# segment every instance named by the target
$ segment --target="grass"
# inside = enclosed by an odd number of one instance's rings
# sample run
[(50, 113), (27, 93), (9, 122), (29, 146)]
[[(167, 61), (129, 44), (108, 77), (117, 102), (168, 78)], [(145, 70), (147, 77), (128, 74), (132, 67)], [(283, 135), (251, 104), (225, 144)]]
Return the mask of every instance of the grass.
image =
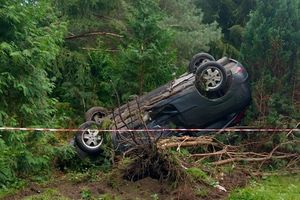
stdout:
[(15, 194), (16, 193), (21, 189), (27, 186), (26, 182), (22, 180), (22, 181), (20, 180), (18, 181), (17, 181), (10, 185), (6, 186), (6, 187), (0, 184), (0, 199), (1, 199), (6, 196)]
[(243, 189), (240, 189), (235, 191), (229, 196), (229, 200), (299, 200), (300, 198), (300, 173), (299, 175), (291, 176), (279, 176), (281, 177), (276, 176), (268, 178), (265, 180), (259, 183), (254, 182), (249, 186)]
[(94, 200), (120, 200), (120, 198), (110, 194), (104, 194), (99, 197)]
[[(54, 200), (52, 199), (59, 200), (72, 200), (69, 198), (65, 197), (62, 195), (56, 190), (52, 189), (49, 189), (44, 192), (40, 194), (31, 196), (24, 199), (25, 200)], [(81, 192), (81, 199), (84, 200), (120, 200), (119, 198), (114, 196), (110, 194), (103, 194), (97, 197), (93, 197), (91, 193), (88, 189), (83, 189)]]
[(40, 194), (31, 196), (24, 199), (25, 200), (54, 200), (52, 199), (61, 200), (70, 200), (70, 199), (61, 195), (57, 190), (49, 189), (44, 192)]
[(209, 185), (214, 186), (218, 183), (215, 180), (209, 176), (203, 171), (199, 168), (190, 168), (185, 171), (196, 181), (201, 181)]
[(208, 190), (205, 188), (197, 188), (196, 192), (195, 190), (195, 195), (198, 197), (204, 197), (202, 198), (207, 197), (208, 193)]

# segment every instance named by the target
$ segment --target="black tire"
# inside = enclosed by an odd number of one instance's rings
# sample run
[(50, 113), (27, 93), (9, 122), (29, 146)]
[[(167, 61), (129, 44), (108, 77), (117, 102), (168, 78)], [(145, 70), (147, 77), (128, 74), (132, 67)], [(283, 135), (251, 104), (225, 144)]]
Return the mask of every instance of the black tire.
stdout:
[(214, 92), (222, 90), (226, 85), (227, 81), (227, 76), (226, 71), (224, 67), (218, 63), (214, 61), (210, 61), (203, 64), (197, 69), (195, 76), (195, 85), (198, 90), (200, 93), (205, 92)]
[(85, 114), (85, 120), (88, 121), (94, 121), (100, 124), (101, 124), (102, 120), (107, 114), (107, 110), (105, 108), (101, 107), (93, 107), (89, 109)]
[(88, 157), (88, 154), (80, 149), (76, 143), (75, 140), (75, 138), (74, 138), (70, 141), (70, 145), (73, 146), (76, 152), (78, 157), (82, 160), (83, 160)]
[(195, 73), (196, 71), (199, 67), (200, 66), (206, 62), (211, 61), (215, 61), (215, 59), (212, 55), (205, 53), (199, 53), (195, 55), (194, 55), (191, 60), (188, 67), (188, 72), (191, 73)]
[(101, 147), (104, 140), (104, 136), (100, 134), (102, 133), (101, 132), (93, 131), (95, 129), (99, 129), (99, 124), (93, 121), (88, 121), (84, 123), (78, 128), (82, 130), (82, 131), (77, 132), (75, 136), (75, 142), (76, 144), (80, 149), (88, 154), (97, 154), (101, 152), (102, 150), (102, 148)]

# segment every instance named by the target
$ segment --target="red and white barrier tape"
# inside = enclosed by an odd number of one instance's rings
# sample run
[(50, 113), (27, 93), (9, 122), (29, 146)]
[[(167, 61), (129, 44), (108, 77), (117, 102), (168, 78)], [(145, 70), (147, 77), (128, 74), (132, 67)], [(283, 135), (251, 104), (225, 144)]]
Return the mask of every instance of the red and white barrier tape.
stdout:
[[(103, 132), (162, 132), (166, 131), (175, 132), (300, 132), (299, 128), (292, 129), (288, 128), (279, 129), (269, 128), (225, 128), (223, 129), (122, 129), (118, 130), (114, 129), (89, 129), (91, 130), (95, 130)], [(56, 132), (75, 132), (82, 131), (82, 129), (66, 128), (26, 128), (6, 127), (0, 127), (0, 131), (35, 131)]]

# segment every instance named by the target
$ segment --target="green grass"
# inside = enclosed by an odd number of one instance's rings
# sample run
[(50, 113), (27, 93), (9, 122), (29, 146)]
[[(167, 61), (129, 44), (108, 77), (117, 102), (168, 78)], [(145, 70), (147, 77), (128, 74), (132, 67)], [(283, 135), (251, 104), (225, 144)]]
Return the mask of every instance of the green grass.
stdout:
[(49, 189), (44, 192), (40, 194), (31, 196), (24, 199), (25, 200), (54, 200), (52, 199), (61, 200), (70, 200), (69, 198), (62, 196), (58, 191), (51, 189)]
[(271, 177), (259, 183), (253, 183), (249, 186), (247, 188), (241, 189), (235, 191), (229, 196), (229, 200), (299, 200), (300, 198), (300, 173), (299, 175), (291, 176), (282, 176), (278, 177), (278, 176)]
[[(54, 189), (49, 189), (44, 192), (40, 194), (31, 196), (24, 199), (25, 200), (55, 200), (71, 200), (71, 199), (64, 196)], [(110, 194), (103, 194), (97, 197), (92, 196), (91, 191), (88, 191), (90, 190), (86, 188), (81, 191), (81, 200), (119, 200), (121, 199)]]
[(16, 193), (21, 189), (25, 187), (26, 187), (26, 182), (22, 180), (23, 181), (19, 180), (17, 181), (12, 184), (5, 187), (6, 186), (0, 185), (0, 199), (4, 198), (5, 196), (12, 195)]
[(94, 200), (120, 200), (120, 198), (112, 195), (110, 194), (104, 194), (99, 197)]
[(201, 181), (209, 185), (214, 186), (218, 183), (217, 182), (203, 171), (199, 168), (190, 168), (185, 171), (196, 181)]

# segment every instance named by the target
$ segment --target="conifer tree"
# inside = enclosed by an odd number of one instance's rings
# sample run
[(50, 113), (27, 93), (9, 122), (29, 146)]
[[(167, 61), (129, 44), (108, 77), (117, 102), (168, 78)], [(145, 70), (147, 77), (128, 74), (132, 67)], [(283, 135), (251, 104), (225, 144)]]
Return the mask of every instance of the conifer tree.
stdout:
[(49, 96), (54, 86), (47, 72), (50, 71), (54, 61), (60, 50), (60, 45), (63, 41), (65, 27), (64, 23), (59, 22), (53, 11), (53, 9), (48, 1), (22, 1), (24, 0), (8, 1), (2, 0), (0, 10), (0, 96), (0, 126), (4, 124), (9, 125), (13, 124), (18, 126), (43, 124), (49, 119), (52, 108), (53, 100)]
[(142, 1), (132, 1), (127, 20), (128, 27), (125, 33), (126, 40), (124, 42), (120, 47), (121, 51), (116, 58), (116, 66), (113, 80), (117, 80), (118, 92), (125, 98), (132, 94), (136, 94), (140, 95), (163, 84), (167, 81), (171, 79), (174, 70), (175, 56), (174, 51), (171, 47), (171, 40), (172, 36), (170, 30), (160, 26), (159, 22), (162, 20), (162, 13), (156, 1), (140, 0)]
[(210, 52), (212, 42), (218, 42), (221, 38), (221, 30), (216, 22), (211, 22), (207, 23), (203, 21), (204, 12), (198, 8), (196, 6), (192, 0), (160, 0), (160, 6), (165, 13), (163, 22), (164, 26), (172, 30), (174, 34), (173, 43), (174, 48), (178, 49), (177, 57), (179, 65), (184, 63), (181, 61), (189, 61), (193, 55), (202, 51), (205, 52)]
[(300, 2), (296, 0), (257, 0), (257, 8), (252, 14), (250, 20), (247, 24), (241, 51), (243, 59), (243, 63), (245, 63), (251, 75), (251, 78), (254, 82), (254, 100), (261, 115), (265, 115), (269, 116), (270, 122), (274, 123), (281, 117), (292, 115), (296, 111), (291, 107), (294, 90), (294, 86), (297, 80), (297, 73), (299, 73), (300, 63), (299, 57), (300, 29), (300, 23), (299, 19), (300, 13)]
[[(56, 100), (49, 97), (54, 85), (48, 72), (52, 70), (53, 61), (59, 53), (65, 30), (65, 24), (58, 19), (53, 11), (50, 1), (43, 0), (39, 1), (34, 1), (16, 0), (12, 1), (6, 0), (1, 0), (0, 3), (0, 126), (30, 127), (31, 126), (53, 126), (52, 119), (54, 113)], [(12, 183), (16, 182), (19, 178), (29, 176), (34, 176), (42, 173), (46, 174), (50, 170), (56, 147), (49, 145), (50, 141), (54, 141), (50, 134), (27, 132), (14, 132), (0, 131), (0, 189)]]

